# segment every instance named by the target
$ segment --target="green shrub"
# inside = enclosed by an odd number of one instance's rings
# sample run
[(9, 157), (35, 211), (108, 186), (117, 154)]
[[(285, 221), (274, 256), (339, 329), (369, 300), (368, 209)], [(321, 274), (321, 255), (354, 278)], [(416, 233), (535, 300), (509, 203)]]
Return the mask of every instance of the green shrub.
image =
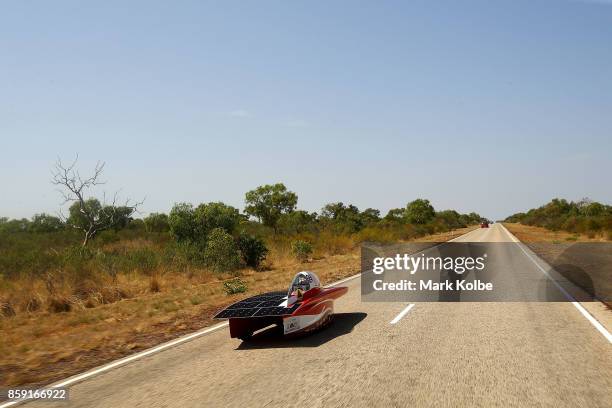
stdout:
[(355, 238), (356, 242), (368, 242), (387, 243), (391, 243), (397, 240), (397, 234), (392, 230), (388, 228), (371, 227), (367, 227), (360, 231), (359, 233), (355, 234)]
[(236, 270), (238, 267), (240, 262), (239, 255), (234, 242), (233, 237), (222, 228), (214, 228), (208, 236), (208, 241), (205, 249), (204, 256), (206, 260), (206, 264), (215, 272), (230, 272)]
[[(69, 208), (69, 216), (67, 222), (68, 225), (75, 227), (82, 231), (86, 231), (89, 227), (91, 222), (89, 217), (93, 217), (97, 225), (110, 225), (116, 231), (127, 227), (132, 219), (135, 208), (124, 206), (119, 206), (115, 207), (101, 203), (98, 199), (90, 198), (85, 201), (82, 205), (78, 202), (74, 202)], [(85, 213), (89, 214), (86, 217)]]
[(158, 253), (152, 249), (148, 248), (141, 248), (134, 250), (127, 253), (127, 258), (131, 269), (136, 269), (143, 273), (147, 275), (151, 274), (159, 265), (160, 261)]
[(245, 198), (246, 205), (245, 209), (245, 213), (258, 219), (266, 226), (271, 227), (276, 231), (278, 219), (284, 214), (294, 211), (299, 197), (294, 192), (288, 191), (285, 185), (281, 183), (272, 185), (264, 185), (257, 188), (246, 193)]
[(64, 255), (64, 259), (66, 263), (73, 262), (80, 262), (87, 261), (91, 259), (95, 256), (95, 252), (91, 249), (87, 247), (83, 247), (79, 245), (80, 246), (72, 246), (65, 249)]
[(292, 242), (291, 246), (292, 254), (299, 260), (303, 262), (309, 259), (313, 252), (312, 246), (309, 242), (301, 240), (297, 240)]
[(36, 233), (47, 233), (54, 232), (62, 230), (65, 226), (60, 218), (43, 213), (34, 215), (30, 224), (29, 225), (29, 231)]
[(120, 267), (120, 260), (118, 255), (115, 253), (100, 252), (96, 257), (98, 264), (102, 271), (103, 271), (115, 281)]
[(170, 228), (167, 214), (161, 213), (150, 213), (143, 221), (147, 232), (167, 232)]
[(237, 246), (241, 254), (244, 264), (253, 268), (257, 269), (266, 257), (269, 252), (265, 245), (264, 241), (257, 237), (245, 234), (241, 234), (237, 241)]
[(209, 203), (201, 204), (195, 208), (190, 203), (183, 203), (175, 204), (168, 217), (168, 224), (171, 232), (178, 242), (182, 241), (202, 242), (206, 240), (209, 233), (218, 228), (222, 229), (229, 233), (234, 231), (240, 220), (240, 215), (238, 209), (220, 202), (213, 202)]
[[(351, 204), (347, 205), (341, 202), (327, 203), (322, 209), (320, 219), (323, 224), (337, 233), (344, 234), (357, 232), (363, 228), (365, 220), (357, 207)], [(371, 221), (372, 214), (364, 216)]]
[(198, 233), (205, 237), (215, 228), (221, 228), (230, 234), (233, 233), (240, 220), (240, 215), (238, 209), (220, 202), (211, 202), (202, 204), (195, 208), (194, 213)]
[(170, 231), (176, 240), (180, 242), (185, 241), (192, 241), (196, 240), (198, 233), (197, 235), (196, 221), (193, 206), (188, 203), (179, 203), (174, 205), (168, 217), (168, 222)]
[(588, 220), (587, 224), (587, 228), (591, 231), (596, 232), (601, 230), (602, 229), (602, 225), (600, 221), (596, 219), (592, 218)]
[(349, 235), (343, 234), (339, 234), (328, 231), (322, 231), (316, 239), (317, 251), (331, 255), (335, 255), (345, 253), (354, 247), (354, 241)]
[(68, 247), (64, 252), (64, 259), (62, 265), (62, 270), (70, 275), (76, 280), (85, 279), (91, 277), (94, 272), (93, 267), (94, 262), (92, 261), (96, 255), (95, 251), (87, 247), (74, 246), (72, 247)]
[(317, 214), (301, 210), (296, 210), (281, 215), (278, 220), (278, 232), (286, 235), (297, 234), (308, 232), (315, 232), (317, 228)]
[(116, 231), (112, 229), (109, 230), (103, 231), (97, 235), (97, 240), (99, 245), (105, 245), (121, 241)]
[(229, 295), (246, 292), (248, 288), (246, 282), (238, 278), (232, 279), (234, 280), (224, 282), (223, 287), (224, 285), (224, 291), (225, 291), (227, 295)]
[(165, 249), (162, 255), (162, 257), (164, 264), (168, 265), (175, 269), (184, 270), (189, 266), (206, 266), (205, 251), (205, 247), (204, 243), (179, 242), (169, 244)]
[(425, 224), (434, 219), (436, 214), (434, 209), (429, 200), (423, 199), (417, 199), (407, 204), (405, 212), (405, 217), (407, 222), (413, 224)]

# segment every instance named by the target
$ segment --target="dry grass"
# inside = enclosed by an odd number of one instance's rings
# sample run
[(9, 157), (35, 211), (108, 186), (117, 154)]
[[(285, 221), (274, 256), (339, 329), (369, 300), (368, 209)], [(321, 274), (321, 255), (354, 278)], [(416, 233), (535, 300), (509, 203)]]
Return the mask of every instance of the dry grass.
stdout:
[(542, 227), (531, 226), (515, 223), (502, 223), (505, 227), (521, 241), (526, 243), (533, 242), (548, 242), (552, 243), (575, 242), (609, 242), (612, 238), (608, 235), (604, 235), (602, 234), (589, 236), (585, 234), (571, 233), (563, 231), (552, 231)]
[(146, 286), (132, 297), (90, 308), (85, 305), (75, 306), (70, 299), (59, 296), (52, 298), (53, 307), (47, 310), (30, 313), (21, 313), (0, 319), (0, 330), (3, 340), (0, 344), (0, 376), (3, 386), (34, 383), (43, 384), (82, 371), (99, 364), (154, 345), (187, 332), (199, 329), (213, 323), (211, 317), (216, 310), (245, 296), (267, 291), (284, 289), (297, 270), (308, 269), (315, 271), (324, 282), (329, 282), (357, 273), (359, 269), (359, 256), (357, 250), (353, 252), (303, 264), (293, 263), (267, 272), (243, 271), (242, 278), (250, 288), (246, 294), (227, 296), (223, 290), (223, 279), (230, 279), (230, 275), (213, 278), (208, 282), (197, 279), (169, 275), (151, 278), (149, 282), (138, 282)]
[[(325, 248), (316, 248), (314, 259), (306, 263), (297, 262), (284, 248), (275, 247), (267, 263), (268, 271), (241, 270), (241, 279), (249, 285), (246, 293), (228, 296), (223, 289), (223, 282), (234, 277), (230, 275), (215, 275), (205, 270), (191, 269), (186, 274), (164, 271), (148, 276), (136, 273), (118, 274), (115, 279), (108, 278), (103, 282), (80, 282), (78, 287), (39, 281), (13, 285), (10, 297), (17, 305), (18, 313), (14, 312), (15, 305), (0, 297), (0, 331), (2, 338), (0, 345), (0, 386), (46, 384), (66, 377), (212, 324), (211, 316), (219, 309), (244, 297), (272, 290), (284, 290), (296, 271), (311, 270), (318, 274), (323, 283), (328, 283), (359, 273), (360, 254), (356, 245), (341, 238), (335, 239), (327, 238)], [(432, 235), (418, 240), (431, 242), (451, 239), (473, 228), (466, 228), (455, 232)], [(144, 241), (128, 244), (139, 247), (150, 245)], [(78, 293), (88, 294), (79, 297)]]
[(611, 238), (607, 235), (590, 236), (583, 234), (577, 234), (560, 231), (551, 231), (545, 228), (504, 222), (504, 226), (533, 251), (559, 273), (577, 286), (583, 289), (590, 296), (580, 301), (589, 301), (596, 299), (604, 303), (612, 311), (612, 282), (611, 267), (612, 263)]

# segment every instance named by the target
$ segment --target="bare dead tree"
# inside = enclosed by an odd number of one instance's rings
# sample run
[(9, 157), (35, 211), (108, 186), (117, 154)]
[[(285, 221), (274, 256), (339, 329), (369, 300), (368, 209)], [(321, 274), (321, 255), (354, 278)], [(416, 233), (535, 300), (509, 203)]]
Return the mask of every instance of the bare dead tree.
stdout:
[(68, 224), (84, 233), (82, 245), (84, 248), (94, 236), (101, 231), (111, 228), (117, 224), (119, 216), (131, 216), (145, 200), (136, 203), (127, 198), (121, 207), (117, 205), (117, 193), (113, 194), (112, 203), (106, 203), (105, 193), (101, 205), (97, 207), (90, 204), (91, 197), (87, 197), (87, 192), (93, 187), (105, 184), (100, 178), (105, 166), (105, 162), (98, 162), (91, 177), (81, 177), (79, 171), (75, 169), (78, 159), (78, 154), (74, 161), (69, 166), (65, 166), (59, 157), (52, 171), (52, 184), (56, 185), (64, 200), (61, 205), (68, 203), (78, 203), (78, 210), (82, 217), (83, 222), (77, 223), (72, 222), (60, 212), (60, 217)]

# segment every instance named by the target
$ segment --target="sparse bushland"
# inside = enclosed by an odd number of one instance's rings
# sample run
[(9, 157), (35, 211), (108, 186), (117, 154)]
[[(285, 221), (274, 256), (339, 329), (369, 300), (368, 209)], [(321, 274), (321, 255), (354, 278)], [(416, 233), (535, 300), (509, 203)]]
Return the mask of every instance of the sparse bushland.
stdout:
[(19, 313), (53, 312), (61, 313), (83, 306), (90, 308), (139, 295), (143, 292), (156, 292), (164, 290), (159, 283), (161, 277), (172, 275), (192, 276), (205, 275), (212, 279), (223, 273), (239, 275), (245, 270), (267, 270), (298, 260), (319, 259), (349, 252), (364, 241), (387, 242), (415, 239), (424, 235), (449, 231), (480, 222), (478, 214), (463, 215), (451, 210), (436, 213), (427, 200), (416, 200), (399, 210), (392, 210), (382, 219), (377, 209), (360, 210), (355, 206), (337, 202), (326, 205), (319, 214), (293, 209), (298, 196), (279, 184), (247, 193), (247, 201), (267, 223), (250, 220), (237, 209), (220, 202), (204, 203), (195, 207), (187, 203), (176, 204), (168, 215), (155, 213), (141, 220), (125, 217), (124, 222), (91, 237), (86, 247), (81, 246), (82, 234), (69, 226), (70, 218), (65, 222), (56, 217), (40, 214), (29, 220), (0, 220), (0, 293), (6, 309)]
[(602, 204), (586, 198), (576, 202), (555, 198), (548, 203), (538, 208), (532, 209), (525, 213), (518, 213), (506, 218), (505, 222), (514, 223), (518, 223), (531, 226), (537, 226), (546, 228), (552, 231), (564, 231), (580, 235), (583, 234), (590, 238), (594, 238), (601, 237), (609, 240), (612, 236), (612, 206)]
[[(0, 330), (5, 340), (0, 346), (0, 377), (6, 378), (3, 385), (43, 382), (90, 367), (94, 364), (149, 346), (175, 335), (207, 325), (216, 309), (245, 295), (284, 288), (295, 272), (304, 268), (303, 261), (308, 260), (308, 268), (316, 271), (325, 283), (357, 273), (359, 266), (358, 245), (365, 241), (387, 242), (418, 239), (429, 234), (443, 233), (441, 240), (449, 239), (448, 232), (481, 221), (477, 214), (463, 215), (449, 210), (428, 215), (426, 223), (410, 224), (406, 215), (407, 206), (384, 217), (375, 209), (359, 210), (356, 206), (334, 203), (325, 206), (320, 214), (295, 209), (297, 195), (276, 184), (269, 188), (253, 190), (247, 198), (255, 220), (231, 206), (218, 202), (196, 205), (177, 203), (167, 215), (157, 213), (139, 220), (126, 216), (124, 221), (90, 236), (84, 247), (82, 231), (71, 227), (70, 221), (46, 215), (37, 215), (31, 220), (10, 220), (0, 217)], [(80, 362), (66, 363), (68, 356), (74, 357), (83, 353), (97, 355)], [(59, 368), (50, 375), (42, 368), (61, 362), (69, 368)], [(292, 251), (292, 243), (301, 242), (299, 251)]]
[(16, 220), (0, 219), (0, 295), (7, 315), (44, 312), (61, 313), (81, 307), (92, 308), (127, 298), (137, 297), (144, 293), (163, 291), (162, 278), (173, 275), (189, 277), (197, 275), (215, 279), (226, 273), (237, 276), (247, 270), (269, 270), (285, 264), (347, 253), (364, 241), (387, 242), (416, 239), (425, 235), (449, 231), (478, 223), (481, 217), (476, 214), (461, 214), (451, 210), (436, 212), (427, 200), (415, 200), (402, 209), (390, 210), (386, 217), (381, 217), (379, 211), (371, 208), (361, 211), (355, 206), (338, 202), (325, 205), (320, 214), (295, 209), (297, 195), (279, 184), (256, 189), (247, 193), (246, 198), (251, 214), (261, 221), (251, 220), (233, 207), (220, 202), (205, 203), (196, 206), (186, 203), (175, 204), (168, 215), (155, 213), (141, 220), (126, 216), (121, 223), (115, 222), (111, 228), (99, 232), (90, 237), (87, 246), (82, 246), (82, 229), (72, 229), (70, 225), (79, 223), (78, 211), (70, 211), (76, 215), (65, 220), (43, 214), (36, 215), (30, 220)]
[(311, 256), (313, 251), (312, 246), (308, 241), (298, 240), (292, 242), (291, 246), (293, 255), (300, 261), (303, 262), (307, 261)]
[[(272, 290), (285, 290), (289, 281), (297, 271), (307, 268), (290, 253), (290, 238), (272, 235), (265, 236), (270, 252), (260, 270), (243, 268), (234, 273), (213, 273), (201, 260), (189, 261), (193, 247), (175, 243), (168, 235), (146, 235), (144, 231), (124, 230), (101, 235), (92, 241), (92, 252), (125, 254), (147, 248), (159, 252), (161, 261), (157, 269), (148, 276), (139, 270), (126, 271), (116, 257), (111, 256), (95, 275), (98, 281), (87, 280), (80, 286), (83, 298), (75, 297), (68, 280), (58, 279), (50, 281), (58, 309), (50, 309), (47, 282), (43, 279), (12, 281), (12, 290), (2, 285), (2, 293), (10, 295), (12, 300), (21, 300), (16, 311), (0, 297), (0, 331), (4, 339), (0, 344), (0, 381), (2, 385), (46, 384), (163, 342), (214, 323), (211, 318), (215, 311), (244, 297)], [(356, 237), (321, 232), (322, 240), (314, 243), (315, 254), (306, 267), (319, 275), (323, 285), (358, 273), (360, 258)], [(470, 228), (417, 238), (433, 242), (445, 241), (467, 232)], [(80, 237), (76, 235), (74, 243), (79, 246)], [(31, 310), (25, 309), (28, 296)], [(1, 283), (5, 285), (10, 282), (4, 278)]]
[(264, 241), (260, 238), (243, 233), (238, 236), (236, 243), (244, 264), (247, 266), (258, 270), (261, 264), (266, 258), (269, 251), (266, 246)]
[(588, 295), (605, 303), (608, 308), (612, 308), (612, 284), (610, 278), (610, 265), (612, 261), (610, 246), (612, 239), (612, 206), (602, 204), (585, 199), (573, 203), (562, 199), (554, 199), (541, 207), (507, 217), (505, 225), (513, 234), (553, 268), (568, 280), (584, 290)]

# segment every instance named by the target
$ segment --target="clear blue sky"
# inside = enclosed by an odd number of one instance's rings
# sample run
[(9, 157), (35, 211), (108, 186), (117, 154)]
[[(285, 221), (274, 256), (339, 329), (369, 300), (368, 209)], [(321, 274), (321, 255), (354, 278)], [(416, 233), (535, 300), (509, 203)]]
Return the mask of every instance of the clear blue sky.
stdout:
[(326, 202), (338, 201), (387, 210), (419, 197), (429, 198), (437, 209), (453, 208), (498, 218), (539, 205), (557, 196), (575, 200), (587, 196), (606, 203), (612, 202), (612, 2), (598, 1), (431, 2), (281, 1), (147, 2), (5, 1), (0, 8), (0, 100), (1, 183), (0, 216), (17, 217), (56, 211), (61, 200), (50, 183), (50, 169), (57, 155), (69, 160), (78, 152), (83, 174), (99, 160), (107, 162), (105, 189), (138, 198), (147, 197), (143, 212), (168, 211), (174, 202), (223, 201), (243, 209), (244, 192), (259, 185), (281, 181), (299, 195), (299, 208), (318, 211)]

